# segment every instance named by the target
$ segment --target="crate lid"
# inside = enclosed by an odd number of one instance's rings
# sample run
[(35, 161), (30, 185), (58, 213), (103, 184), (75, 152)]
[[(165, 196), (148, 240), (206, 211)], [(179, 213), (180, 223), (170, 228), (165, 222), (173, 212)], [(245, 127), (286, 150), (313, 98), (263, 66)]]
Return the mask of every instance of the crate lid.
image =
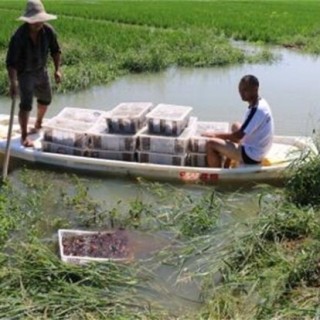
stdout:
[(227, 122), (215, 122), (201, 121), (197, 121), (196, 125), (196, 129), (194, 135), (194, 136), (201, 137), (201, 134), (207, 131), (218, 132), (222, 132), (224, 133), (229, 131), (229, 123)]
[(149, 133), (149, 129), (146, 125), (138, 134), (139, 137), (143, 138), (147, 137), (149, 138), (153, 138), (163, 140), (185, 140), (190, 138), (195, 133), (197, 121), (197, 117), (190, 117), (188, 124), (188, 125), (182, 132), (179, 136), (167, 136), (156, 134)]
[(115, 133), (109, 132), (109, 128), (106, 121), (105, 117), (101, 117), (87, 132), (93, 135), (95, 134), (97, 135), (106, 136), (111, 137), (109, 136), (124, 137), (137, 137), (142, 133), (147, 130), (147, 127), (145, 126), (135, 133)]
[(155, 119), (166, 120), (177, 121), (182, 120), (190, 114), (193, 108), (188, 106), (173, 105), (165, 104), (158, 104), (150, 113), (145, 116), (149, 119)]
[(94, 123), (67, 119), (65, 118), (54, 117), (47, 121), (43, 126), (44, 131), (48, 129), (52, 129), (57, 130), (75, 132), (73, 133), (85, 132), (91, 128), (93, 124)]
[(114, 108), (108, 113), (106, 117), (109, 118), (139, 118), (145, 114), (150, 111), (153, 106), (154, 105), (150, 102), (123, 102), (125, 103), (121, 103)]
[(105, 111), (101, 110), (96, 110), (84, 108), (68, 107), (64, 107), (56, 116), (57, 118), (61, 118), (71, 120), (79, 121), (84, 122), (88, 122), (92, 123), (94, 122), (100, 117), (106, 113)]

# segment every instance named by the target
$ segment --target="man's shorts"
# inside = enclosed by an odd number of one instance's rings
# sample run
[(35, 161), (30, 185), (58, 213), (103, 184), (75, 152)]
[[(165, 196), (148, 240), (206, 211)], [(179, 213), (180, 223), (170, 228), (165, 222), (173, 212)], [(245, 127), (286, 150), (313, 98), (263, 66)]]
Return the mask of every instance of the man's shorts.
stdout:
[(252, 165), (256, 164), (260, 164), (261, 162), (262, 161), (258, 161), (254, 160), (248, 156), (245, 150), (245, 148), (242, 144), (241, 148), (241, 152), (243, 163), (246, 164)]
[(24, 111), (31, 111), (33, 102), (33, 97), (36, 97), (38, 104), (47, 106), (51, 103), (52, 99), (52, 94), (50, 82), (47, 70), (40, 70), (32, 72), (26, 72), (18, 75), (19, 88), (20, 94), (20, 109)]

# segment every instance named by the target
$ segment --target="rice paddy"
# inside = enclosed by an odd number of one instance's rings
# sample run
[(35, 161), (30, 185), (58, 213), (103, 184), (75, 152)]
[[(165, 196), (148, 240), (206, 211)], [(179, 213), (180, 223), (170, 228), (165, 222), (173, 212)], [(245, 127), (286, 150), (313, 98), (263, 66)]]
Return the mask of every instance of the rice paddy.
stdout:
[[(154, 72), (173, 66), (198, 67), (207, 67), (258, 61), (269, 61), (273, 58), (268, 49), (252, 55), (231, 44), (229, 39), (242, 40), (287, 46), (319, 54), (320, 47), (317, 35), (319, 31), (319, 3), (315, 1), (220, 1), (206, 2), (154, 1), (150, 2), (132, 1), (49, 1), (45, 3), (47, 11), (55, 13), (60, 17), (52, 23), (58, 32), (63, 51), (63, 64), (64, 82), (55, 90), (62, 91), (79, 90), (95, 85), (107, 83), (128, 72)], [(23, 13), (25, 1), (0, 1), (0, 16), (2, 23), (2, 31), (0, 37), (0, 60), (4, 63), (6, 49), (11, 35), (18, 25), (15, 19)], [(8, 90), (5, 69), (0, 72), (0, 93), (5, 94)]]

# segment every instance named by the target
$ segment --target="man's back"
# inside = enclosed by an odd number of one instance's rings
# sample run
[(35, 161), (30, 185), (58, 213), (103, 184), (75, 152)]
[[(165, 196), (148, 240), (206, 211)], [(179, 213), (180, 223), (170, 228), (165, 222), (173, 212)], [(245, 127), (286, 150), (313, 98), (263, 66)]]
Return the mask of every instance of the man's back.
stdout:
[(263, 157), (268, 151), (271, 147), (274, 130), (274, 126), (272, 114), (270, 107), (265, 99), (260, 98), (256, 106), (249, 108), (245, 116), (245, 120), (241, 128), (245, 135), (241, 142), (245, 147), (249, 157), (255, 160), (260, 161)]

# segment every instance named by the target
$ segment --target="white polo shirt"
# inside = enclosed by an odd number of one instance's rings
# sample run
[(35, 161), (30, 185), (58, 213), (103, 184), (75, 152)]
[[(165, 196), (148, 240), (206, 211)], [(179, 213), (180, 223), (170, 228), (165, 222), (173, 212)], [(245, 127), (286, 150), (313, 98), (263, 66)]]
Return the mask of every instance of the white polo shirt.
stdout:
[(249, 106), (249, 107), (245, 115), (244, 121), (240, 129), (245, 135), (241, 141), (241, 145), (243, 145), (247, 156), (256, 161), (261, 161), (266, 154), (269, 150), (271, 148), (274, 130), (274, 124), (272, 114), (270, 107), (265, 99), (260, 98), (255, 106)]

